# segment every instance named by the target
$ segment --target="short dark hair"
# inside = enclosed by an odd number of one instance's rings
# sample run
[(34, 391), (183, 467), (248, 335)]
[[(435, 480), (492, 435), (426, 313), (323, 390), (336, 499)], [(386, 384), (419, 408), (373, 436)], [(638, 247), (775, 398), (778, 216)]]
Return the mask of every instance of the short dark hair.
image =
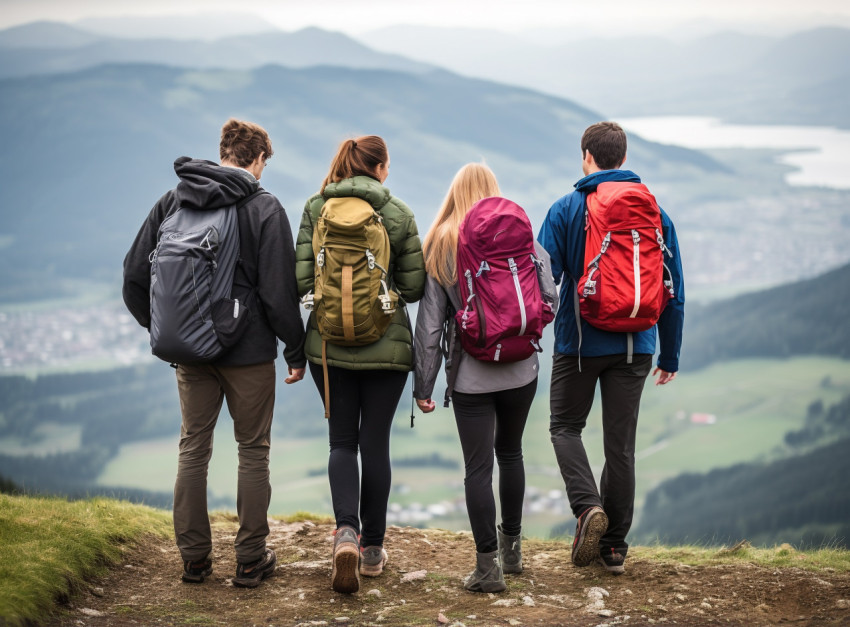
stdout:
[(581, 140), (582, 157), (584, 158), (587, 150), (592, 155), (598, 167), (604, 170), (617, 169), (622, 165), (626, 157), (627, 147), (627, 139), (624, 130), (616, 122), (604, 121), (592, 125), (585, 130)]
[(234, 162), (241, 167), (246, 167), (255, 161), (262, 153), (266, 161), (273, 155), (272, 145), (268, 134), (260, 125), (232, 118), (223, 125), (221, 132), (220, 151), (221, 160)]

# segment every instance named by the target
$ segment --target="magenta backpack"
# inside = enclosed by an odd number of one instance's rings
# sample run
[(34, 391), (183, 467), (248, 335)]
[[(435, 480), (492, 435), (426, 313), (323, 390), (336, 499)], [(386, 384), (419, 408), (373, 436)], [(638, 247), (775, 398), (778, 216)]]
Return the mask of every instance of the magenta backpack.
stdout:
[(483, 198), (472, 206), (459, 229), (457, 253), (458, 284), (463, 308), (455, 314), (462, 345), (465, 351), (480, 361), (513, 362), (522, 360), (541, 350), (539, 344), (543, 329), (554, 317), (551, 307), (543, 301), (538, 278), (538, 267), (542, 262), (536, 257), (532, 226), (524, 210), (514, 202), (500, 197)]

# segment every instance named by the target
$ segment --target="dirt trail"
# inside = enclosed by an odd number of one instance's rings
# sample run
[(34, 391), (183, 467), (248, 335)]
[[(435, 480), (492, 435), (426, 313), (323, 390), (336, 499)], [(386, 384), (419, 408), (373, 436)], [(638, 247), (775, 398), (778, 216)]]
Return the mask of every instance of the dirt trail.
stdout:
[(569, 544), (553, 541), (525, 541), (523, 574), (507, 576), (508, 590), (498, 596), (464, 592), (460, 581), (471, 569), (475, 553), (470, 533), (390, 527), (385, 544), (391, 558), (383, 576), (363, 579), (360, 593), (341, 596), (330, 589), (331, 524), (271, 522), (269, 545), (279, 555), (276, 574), (254, 590), (237, 589), (229, 583), (236, 569), (232, 545), (237, 527), (231, 519), (214, 522), (214, 574), (202, 585), (181, 584), (179, 556), (172, 540), (149, 539), (143, 546), (126, 551), (125, 561), (67, 605), (52, 625), (116, 626), (121, 625), (368, 625), (397, 626), (418, 625), (511, 626), (691, 624), (775, 625), (780, 623), (850, 625), (850, 573), (809, 572), (795, 568), (766, 568), (743, 564), (697, 567), (641, 559), (640, 550), (627, 561), (627, 573), (616, 578), (596, 566), (579, 569), (570, 564)]

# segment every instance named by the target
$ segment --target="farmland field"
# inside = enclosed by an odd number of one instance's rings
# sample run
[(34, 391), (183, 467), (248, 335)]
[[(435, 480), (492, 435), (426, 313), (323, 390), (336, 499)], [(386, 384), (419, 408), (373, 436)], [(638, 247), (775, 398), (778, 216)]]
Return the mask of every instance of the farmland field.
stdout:
[[(798, 358), (786, 360), (739, 360), (680, 375), (674, 383), (662, 388), (648, 381), (643, 398), (637, 445), (637, 513), (647, 492), (661, 481), (684, 472), (700, 472), (741, 462), (770, 459), (784, 454), (783, 434), (802, 425), (808, 404), (820, 398), (827, 407), (850, 392), (850, 362), (826, 358)], [(394, 427), (391, 452), (394, 461), (391, 506), (397, 510), (416, 510), (443, 503), (433, 518), (408, 518), (407, 522), (462, 529), (467, 526), (463, 503), (463, 461), (451, 411), (440, 406), (432, 415), (417, 414), (415, 429), (409, 429), (409, 395), (402, 401)], [(287, 420), (284, 406), (278, 405), (272, 443), (271, 468), (273, 490), (271, 512), (279, 515), (300, 510), (331, 513), (330, 496), (326, 475), (327, 443), (324, 437), (293, 439), (285, 437)], [(174, 436), (124, 445), (99, 478), (99, 483), (164, 491), (171, 490), (176, 469), (178, 435), (176, 427)], [(546, 386), (542, 381), (523, 440), (528, 485), (545, 495), (552, 490), (564, 490), (548, 435), (548, 398)], [(213, 496), (236, 500), (236, 450), (229, 418), (224, 410), (216, 431), (216, 443), (209, 474), (209, 489)], [(552, 507), (525, 514), (525, 533), (546, 538), (552, 526), (570, 519), (563, 496), (549, 503), (560, 503), (560, 514)], [(587, 423), (586, 440), (590, 460), (598, 474), (602, 464), (600, 407), (597, 403)], [(407, 465), (436, 453), (443, 462), (457, 461), (457, 468)], [(693, 413), (714, 416), (715, 424), (697, 424), (691, 421)], [(286, 391), (282, 389), (280, 402), (284, 404)]]

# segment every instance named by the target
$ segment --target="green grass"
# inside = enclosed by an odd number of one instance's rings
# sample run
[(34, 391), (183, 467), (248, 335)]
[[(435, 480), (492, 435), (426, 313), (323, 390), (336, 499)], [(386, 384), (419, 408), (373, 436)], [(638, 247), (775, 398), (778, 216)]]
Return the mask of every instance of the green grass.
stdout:
[(167, 537), (171, 532), (170, 516), (166, 513), (142, 506), (106, 499), (95, 499), (71, 502), (54, 498), (0, 495), (0, 623), (18, 624), (43, 621), (51, 612), (57, 599), (66, 598), (82, 585), (87, 578), (104, 573), (107, 565), (114, 563), (121, 557), (123, 546), (141, 540), (147, 533)]
[(850, 550), (828, 547), (803, 551), (798, 551), (789, 544), (784, 544), (768, 548), (755, 548), (746, 543), (739, 546), (719, 549), (715, 547), (685, 546), (670, 547), (661, 545), (651, 546), (641, 546), (630, 548), (630, 557), (658, 562), (678, 563), (693, 566), (710, 566), (722, 564), (748, 563), (764, 567), (794, 567), (816, 571), (850, 572)]

